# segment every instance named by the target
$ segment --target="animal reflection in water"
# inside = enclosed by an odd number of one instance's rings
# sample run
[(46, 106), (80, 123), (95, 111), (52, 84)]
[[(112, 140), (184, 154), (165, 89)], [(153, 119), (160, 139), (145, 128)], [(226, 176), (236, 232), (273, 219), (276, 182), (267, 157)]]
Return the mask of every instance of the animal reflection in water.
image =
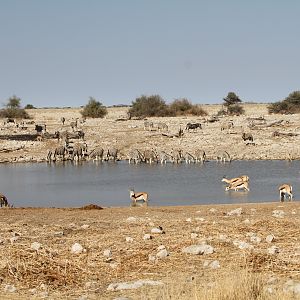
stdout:
[(227, 191), (232, 190), (237, 191), (241, 189), (243, 189), (247, 191), (249, 191), (249, 177), (246, 175), (242, 175), (242, 176), (230, 179), (225, 179), (227, 178), (223, 177), (222, 182), (228, 183), (230, 185), (226, 186), (225, 191)]
[(149, 196), (147, 192), (135, 192), (133, 188), (130, 188), (129, 190), (131, 202), (131, 206), (133, 207), (138, 206), (148, 206), (148, 200)]

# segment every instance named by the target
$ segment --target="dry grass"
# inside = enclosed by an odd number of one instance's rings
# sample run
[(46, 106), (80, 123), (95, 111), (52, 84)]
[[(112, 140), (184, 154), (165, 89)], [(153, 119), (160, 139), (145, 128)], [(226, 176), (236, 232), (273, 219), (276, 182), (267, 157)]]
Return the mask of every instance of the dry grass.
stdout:
[[(88, 299), (112, 299), (119, 296), (125, 296), (137, 299), (293, 299), (287, 294), (282, 294), (284, 284), (288, 279), (300, 280), (300, 243), (299, 239), (300, 209), (299, 203), (281, 203), (258, 204), (197, 206), (181, 207), (158, 207), (106, 208), (100, 210), (28, 208), (24, 209), (0, 209), (0, 255), (2, 259), (0, 265), (0, 276), (2, 283), (0, 287), (0, 298), (8, 295), (3, 291), (5, 284), (14, 284), (17, 288), (16, 297), (31, 297), (30, 289), (35, 289), (35, 297), (45, 289), (53, 299), (76, 299), (81, 295), (88, 295)], [(112, 292), (107, 290), (108, 284), (118, 282), (133, 282), (139, 279), (149, 279), (163, 282), (164, 286)], [(213, 246), (216, 253), (203, 256), (182, 254), (181, 248), (204, 241)], [(148, 261), (148, 255), (156, 255), (159, 245), (165, 245), (170, 254), (167, 258), (158, 260), (154, 263)], [(143, 236), (156, 226), (162, 226), (166, 234), (153, 234), (153, 239), (144, 241)], [(233, 245), (233, 240), (246, 241), (254, 246), (254, 250), (241, 250)], [(79, 243), (87, 250), (81, 254), (75, 255), (70, 252), (71, 247), (75, 242)], [(271, 216), (274, 209), (283, 209), (287, 216), (283, 219), (278, 219)], [(239, 216), (227, 216), (227, 212), (238, 207), (243, 207), (243, 214)], [(218, 259), (221, 267), (215, 270), (205, 266), (206, 261), (211, 262)], [(254, 233), (263, 239), (259, 244), (251, 243), (249, 233)], [(269, 255), (267, 249), (273, 245), (279, 246), (280, 253), (276, 255)], [(271, 233), (275, 235), (275, 241), (269, 245), (264, 238)], [(42, 246), (38, 251), (30, 249), (33, 242), (40, 242)], [(107, 259), (103, 254), (104, 249), (111, 249), (113, 258)], [(266, 287), (272, 287), (275, 294), (268, 295)], [(124, 240), (128, 236), (133, 237), (133, 242), (129, 243)], [(277, 278), (275, 283), (267, 283), (271, 277)], [(14, 236), (20, 236), (14, 243), (9, 240)], [(199, 234), (195, 239), (190, 238), (192, 232)], [(135, 217), (135, 221), (128, 222), (127, 217)], [(200, 217), (205, 220), (196, 220)], [(191, 217), (191, 222), (186, 220)]]

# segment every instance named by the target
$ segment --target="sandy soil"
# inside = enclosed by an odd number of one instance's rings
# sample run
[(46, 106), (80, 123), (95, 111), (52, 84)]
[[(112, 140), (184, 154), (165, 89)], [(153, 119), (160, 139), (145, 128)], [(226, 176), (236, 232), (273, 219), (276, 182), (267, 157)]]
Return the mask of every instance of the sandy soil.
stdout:
[[(245, 270), (250, 273), (261, 274), (264, 279), (265, 287), (281, 291), (289, 280), (300, 281), (300, 204), (295, 203), (274, 203), (260, 204), (210, 205), (182, 207), (145, 207), (107, 208), (95, 210), (42, 208), (26, 208), (0, 209), (0, 299), (40, 299), (46, 297), (50, 299), (115, 299), (122, 296), (131, 299), (191, 299), (188, 293), (198, 288), (213, 287), (214, 283)], [(163, 286), (143, 287), (135, 290), (109, 291), (108, 286), (112, 283), (133, 282), (141, 279), (159, 281)], [(183, 248), (195, 244), (208, 244), (214, 248), (213, 254), (197, 255), (182, 253)], [(80, 243), (84, 249), (81, 254), (71, 254), (71, 248), (74, 243)], [(169, 255), (164, 258), (157, 258), (158, 248), (164, 245)], [(253, 249), (239, 249), (239, 242), (247, 242)], [(278, 247), (278, 254), (269, 254), (268, 249), (273, 246)], [(164, 233), (151, 233), (152, 228), (162, 227)], [(238, 208), (242, 208), (241, 215), (227, 214)], [(274, 210), (283, 211), (282, 217), (274, 217)], [(218, 261), (220, 268), (214, 268), (209, 265), (214, 261)], [(34, 242), (40, 243), (40, 247), (35, 251), (32, 247)], [(270, 242), (265, 241), (268, 235), (274, 235), (274, 240)], [(111, 250), (111, 257), (104, 256), (105, 250)], [(152, 239), (144, 240), (144, 234), (150, 234)], [(15, 288), (14, 292), (9, 291)]]
[[(194, 153), (196, 147), (205, 150), (208, 159), (215, 159), (217, 151), (221, 149), (228, 151), (233, 159), (298, 159), (300, 155), (300, 147), (298, 147), (300, 136), (300, 115), (268, 115), (266, 104), (244, 104), (246, 115), (237, 117), (225, 117), (214, 123), (205, 123), (205, 119), (209, 119), (221, 109), (221, 105), (202, 105), (209, 114), (206, 118), (196, 117), (149, 118), (155, 125), (160, 122), (168, 124), (168, 131), (160, 132), (155, 128), (151, 131), (144, 131), (144, 120), (117, 121), (126, 118), (127, 107), (114, 107), (108, 109), (109, 113), (104, 119), (89, 119), (78, 127), (85, 132), (85, 140), (90, 150), (99, 145), (106, 149), (110, 147), (117, 147), (120, 151), (119, 159), (126, 159), (130, 150), (136, 148), (141, 150), (150, 149), (162, 150), (169, 152), (173, 149), (180, 149)], [(25, 124), (25, 128), (21, 129), (12, 124), (1, 125), (0, 136), (0, 162), (45, 161), (49, 149), (54, 149), (58, 144), (57, 139), (45, 139), (41, 141), (36, 141), (35, 124)], [(71, 132), (70, 122), (77, 118), (81, 118), (80, 109), (70, 108), (63, 109), (33, 109), (28, 111), (36, 124), (46, 124), (48, 133), (66, 130)], [(178, 132), (180, 125), (183, 129), (188, 122), (202, 122), (203, 130), (185, 132), (183, 138), (170, 137)], [(254, 145), (245, 143), (241, 138), (242, 132), (251, 132), (254, 138)], [(234, 129), (221, 131), (221, 124), (233, 119)], [(265, 117), (266, 122), (255, 121), (255, 127), (249, 127), (249, 118), (260, 118)], [(277, 131), (283, 135), (277, 137), (272, 137), (273, 131)], [(67, 120), (63, 127), (60, 120), (63, 115)], [(24, 140), (24, 135), (31, 135), (33, 140)], [(282, 121), (279, 125), (272, 123)]]

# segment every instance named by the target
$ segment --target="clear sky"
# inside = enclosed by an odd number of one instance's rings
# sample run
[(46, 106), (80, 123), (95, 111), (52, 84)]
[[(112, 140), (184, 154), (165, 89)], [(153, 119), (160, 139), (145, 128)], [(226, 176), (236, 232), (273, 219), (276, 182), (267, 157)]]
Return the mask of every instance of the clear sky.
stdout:
[(187, 98), (193, 103), (221, 103), (229, 91), (235, 92), (243, 101), (272, 102), (282, 100), (292, 92), (300, 89), (300, 1), (292, 0), (151, 0), (0, 0), (0, 105), (4, 104), (11, 95), (19, 96), (23, 105), (30, 103), (37, 107), (60, 106), (69, 106), (76, 107), (86, 104), (91, 96), (105, 105), (129, 104), (142, 94), (147, 95), (159, 94), (168, 103), (177, 98)]

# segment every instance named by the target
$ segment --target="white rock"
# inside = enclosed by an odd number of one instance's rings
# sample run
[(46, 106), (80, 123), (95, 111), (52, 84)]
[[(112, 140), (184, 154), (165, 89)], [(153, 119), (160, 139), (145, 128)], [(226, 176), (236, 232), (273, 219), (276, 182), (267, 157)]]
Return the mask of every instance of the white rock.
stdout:
[(198, 234), (196, 233), (191, 233), (191, 238), (194, 239), (198, 237)]
[(226, 214), (229, 216), (234, 216), (232, 215), (240, 216), (242, 213), (242, 208), (239, 208), (232, 210)]
[(192, 254), (196, 255), (211, 254), (214, 252), (214, 248), (212, 246), (204, 244), (205, 245), (193, 245), (183, 248), (182, 251), (184, 253)]
[(243, 241), (234, 240), (233, 243), (236, 246), (240, 249), (244, 250), (247, 249), (251, 250), (254, 249), (253, 245), (247, 243)]
[(282, 210), (275, 210), (272, 212), (272, 216), (278, 218), (284, 218), (285, 212)]
[(284, 287), (284, 291), (287, 292), (291, 292), (295, 294), (300, 294), (300, 283), (293, 280), (289, 280), (285, 283)]
[(71, 253), (74, 254), (78, 254), (82, 253), (84, 249), (83, 248), (79, 243), (76, 243), (72, 245), (71, 249)]
[(137, 220), (137, 218), (135, 217), (128, 217), (126, 220), (127, 222), (132, 223), (136, 222)]
[(133, 242), (133, 238), (131, 237), (126, 237), (126, 242), (132, 243)]
[(33, 242), (31, 245), (31, 249), (37, 251), (41, 248), (41, 244), (37, 242)]
[(158, 251), (166, 249), (167, 248), (163, 245), (160, 245), (157, 249)]
[(216, 269), (220, 268), (220, 262), (217, 260), (215, 260), (209, 264), (209, 267), (212, 269)]
[(187, 218), (186, 221), (187, 222), (192, 222), (192, 219), (191, 218)]
[(107, 257), (111, 257), (112, 255), (112, 251), (109, 249), (107, 249), (103, 251), (103, 255)]
[(204, 267), (208, 267), (210, 263), (211, 262), (207, 260), (205, 261), (204, 261), (203, 265)]
[(275, 238), (273, 234), (271, 234), (266, 237), (266, 242), (270, 243), (274, 241)]
[(149, 222), (149, 226), (153, 227), (154, 226), (156, 225), (152, 222)]
[(91, 225), (85, 224), (84, 224), (80, 227), (83, 229), (88, 229), (90, 226)]
[(245, 224), (250, 224), (251, 223), (249, 219), (246, 219), (242, 222)]
[(149, 262), (155, 262), (156, 260), (156, 256), (149, 254), (148, 259)]
[(205, 221), (205, 219), (201, 217), (196, 217), (195, 220), (197, 221), (201, 221), (201, 222)]
[(156, 227), (158, 228), (153, 228), (151, 229), (151, 233), (156, 234), (160, 234), (164, 233), (163, 229), (160, 227)]
[(257, 244), (261, 242), (261, 238), (257, 236), (251, 236), (250, 239), (251, 242), (256, 243), (257, 243)]
[(217, 209), (213, 208), (212, 208), (208, 210), (210, 211), (209, 212), (213, 213), (217, 212)]
[(130, 283), (125, 282), (123, 283), (113, 283), (108, 286), (107, 290), (110, 291), (126, 290), (135, 289), (139, 288), (146, 285), (154, 286), (163, 285), (163, 283), (159, 281), (147, 280), (140, 280)]
[(19, 238), (19, 236), (13, 236), (15, 237), (11, 237), (10, 240), (11, 244), (12, 244), (18, 240)]
[(161, 259), (166, 258), (169, 254), (169, 252), (165, 249), (163, 249), (159, 251), (156, 255), (157, 258)]
[(16, 287), (14, 285), (6, 284), (4, 287), (4, 292), (11, 293), (13, 293), (17, 291)]
[(144, 240), (148, 240), (152, 239), (152, 236), (149, 234), (145, 234), (143, 238)]
[(110, 268), (115, 269), (119, 266), (119, 263), (115, 262), (112, 262), (109, 264)]
[(273, 246), (267, 249), (269, 254), (276, 254), (280, 252), (279, 248), (277, 246)]

